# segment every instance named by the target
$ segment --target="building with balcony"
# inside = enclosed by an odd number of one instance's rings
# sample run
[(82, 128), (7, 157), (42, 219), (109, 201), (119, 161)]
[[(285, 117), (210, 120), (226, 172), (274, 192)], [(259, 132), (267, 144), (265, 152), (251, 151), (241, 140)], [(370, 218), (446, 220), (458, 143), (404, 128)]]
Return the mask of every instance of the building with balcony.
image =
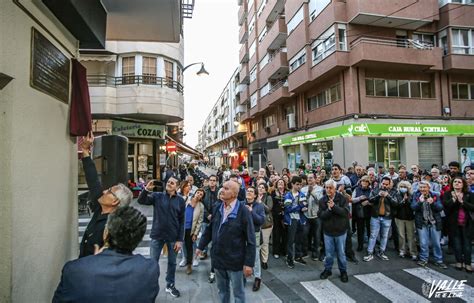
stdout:
[(198, 146), (205, 156), (210, 165), (217, 167), (224, 165), (234, 168), (238, 168), (243, 161), (247, 162), (248, 151), (247, 150), (247, 132), (246, 125), (239, 122), (247, 112), (246, 107), (239, 102), (242, 94), (242, 88), (244, 84), (240, 84), (241, 69), (237, 68), (228, 81), (204, 122), (202, 128), (199, 132), (199, 141)]
[(474, 91), (474, 22), (471, 17), (474, 13), (472, 1), (445, 1), (427, 0), (390, 2), (325, 0), (325, 1), (242, 0), (239, 9), (239, 17), (241, 44), (241, 83), (249, 92), (241, 95), (241, 102), (249, 111), (239, 118), (247, 125), (249, 142), (249, 166), (261, 167), (270, 159), (279, 169), (287, 167), (294, 171), (301, 160), (327, 166), (335, 162), (347, 167), (355, 160), (363, 165), (420, 164), (425, 168), (461, 159), (461, 149), (474, 150)]

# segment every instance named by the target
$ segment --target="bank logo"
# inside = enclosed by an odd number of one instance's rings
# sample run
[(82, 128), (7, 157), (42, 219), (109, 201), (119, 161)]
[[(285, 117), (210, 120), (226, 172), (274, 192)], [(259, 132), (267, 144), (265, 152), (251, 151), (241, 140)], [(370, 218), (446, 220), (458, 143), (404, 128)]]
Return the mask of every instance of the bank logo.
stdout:
[(433, 298), (460, 298), (463, 296), (465, 284), (468, 280), (434, 280), (430, 282), (432, 283), (424, 282), (422, 286), (422, 291), (423, 295), (430, 299)]
[(363, 124), (357, 125), (351, 124), (348, 128), (348, 130), (349, 134), (358, 133), (366, 133), (368, 132), (368, 128), (367, 124)]

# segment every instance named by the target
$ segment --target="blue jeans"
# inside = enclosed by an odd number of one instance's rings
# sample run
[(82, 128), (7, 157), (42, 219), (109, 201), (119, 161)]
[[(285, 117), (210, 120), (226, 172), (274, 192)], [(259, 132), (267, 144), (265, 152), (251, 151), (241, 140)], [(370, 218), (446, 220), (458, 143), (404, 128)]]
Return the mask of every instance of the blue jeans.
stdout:
[(222, 303), (226, 303), (230, 302), (230, 286), (232, 287), (235, 303), (244, 303), (245, 301), (244, 278), (243, 271), (236, 271), (224, 270), (216, 269), (217, 284), (218, 290), (219, 295)]
[(368, 247), (368, 253), (373, 254), (377, 238), (380, 231), (380, 248), (381, 252), (385, 252), (387, 244), (388, 239), (388, 235), (391, 225), (392, 220), (384, 217), (380, 217), (376, 218), (372, 217), (370, 220), (370, 235)]
[(260, 244), (261, 232), (259, 231), (257, 232), (255, 232), (256, 244), (256, 253), (255, 264), (253, 268), (254, 277), (257, 278), (261, 278), (261, 271), (260, 252)]
[(420, 248), (419, 259), (422, 261), (428, 261), (429, 255), (429, 248), (430, 240), (433, 250), (433, 254), (435, 262), (439, 263), (443, 262), (442, 252), (441, 247), (440, 241), (441, 235), (441, 231), (436, 231), (436, 226), (430, 225), (429, 226), (423, 225), (422, 229), (418, 229), (417, 228), (420, 242)]
[(347, 262), (345, 252), (345, 244), (347, 233), (343, 234), (343, 235), (336, 237), (329, 236), (324, 233), (325, 254), (325, 258), (324, 265), (326, 271), (332, 271), (333, 261), (334, 263), (334, 257), (337, 257), (338, 265), (339, 269), (341, 273), (347, 271)]
[[(201, 238), (204, 233), (206, 229), (209, 224), (209, 223), (202, 222), (201, 227)], [(203, 253), (207, 253), (208, 251), (208, 246), (207, 244), (205, 248), (204, 246)]]
[(176, 259), (176, 253), (174, 249), (175, 242), (171, 242), (163, 240), (159, 240), (151, 239), (150, 250), (151, 258), (155, 259), (159, 265), (159, 260), (162, 249), (165, 244), (167, 245), (168, 249), (168, 265), (166, 277), (167, 287), (175, 284)]

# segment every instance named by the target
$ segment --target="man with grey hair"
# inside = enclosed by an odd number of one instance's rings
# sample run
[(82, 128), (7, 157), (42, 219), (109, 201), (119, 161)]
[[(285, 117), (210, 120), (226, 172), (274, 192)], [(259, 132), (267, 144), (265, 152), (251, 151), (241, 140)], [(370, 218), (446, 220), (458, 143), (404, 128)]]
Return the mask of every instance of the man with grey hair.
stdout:
[(62, 276), (52, 302), (155, 302), (159, 288), (158, 284), (159, 272), (158, 263), (153, 260), (145, 258), (141, 255), (131, 254), (141, 241), (146, 231), (147, 219), (142, 213), (133, 207), (126, 206), (119, 208), (109, 215), (103, 237), (106, 244), (101, 250), (97, 249), (96, 254), (66, 263), (62, 271)]
[(95, 139), (91, 131), (83, 140), (81, 144), (82, 154), (82, 162), (87, 184), (89, 189), (89, 195), (90, 205), (93, 215), (84, 233), (80, 246), (80, 253), (79, 258), (94, 254), (94, 245), (102, 247), (104, 242), (102, 237), (107, 219), (109, 214), (116, 210), (120, 206), (127, 206), (132, 202), (133, 195), (128, 187), (120, 183), (104, 190), (98, 176), (97, 170), (93, 161), (90, 156), (90, 149), (94, 140)]
[(186, 181), (188, 181), (191, 188), (189, 194), (191, 196), (193, 196), (196, 191), (199, 188), (194, 185), (194, 181), (195, 181), (193, 176), (192, 175), (188, 175), (186, 178)]

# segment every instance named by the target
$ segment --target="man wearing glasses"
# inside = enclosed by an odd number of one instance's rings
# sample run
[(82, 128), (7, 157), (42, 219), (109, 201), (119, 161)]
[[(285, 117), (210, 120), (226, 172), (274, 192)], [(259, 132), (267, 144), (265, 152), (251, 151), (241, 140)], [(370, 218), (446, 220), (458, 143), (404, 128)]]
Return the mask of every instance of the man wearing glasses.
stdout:
[(89, 193), (90, 207), (93, 215), (84, 233), (80, 246), (80, 253), (79, 258), (91, 255), (93, 255), (96, 249), (104, 245), (103, 235), (108, 216), (120, 206), (128, 206), (132, 200), (133, 195), (127, 186), (121, 183), (113, 186), (108, 189), (104, 190), (98, 176), (97, 170), (93, 161), (90, 156), (90, 150), (94, 140), (95, 139), (91, 131), (83, 140), (81, 144), (82, 154), (82, 162), (87, 184), (89, 189)]
[[(209, 224), (210, 224), (214, 210), (219, 201), (218, 194), (219, 188), (217, 184), (217, 175), (210, 175), (209, 180), (209, 186), (205, 190), (205, 196), (203, 201), (204, 207), (204, 215), (203, 222), (201, 226), (201, 233), (202, 235)], [(200, 260), (206, 260), (208, 256), (208, 246), (204, 247)], [(211, 271), (209, 275), (209, 282), (212, 283), (215, 281), (215, 272), (211, 267)]]
[(151, 180), (140, 194), (138, 199), (138, 203), (144, 205), (153, 205), (154, 211), (152, 227), (150, 236), (151, 240), (150, 251), (151, 257), (158, 262), (164, 245), (166, 244), (168, 248), (168, 265), (166, 279), (167, 284), (166, 288), (166, 292), (170, 293), (173, 297), (179, 297), (180, 293), (175, 287), (176, 257), (177, 252), (181, 249), (184, 238), (185, 208), (185, 201), (181, 196), (177, 195), (178, 179), (175, 177), (170, 177), (167, 182), (165, 192), (153, 192), (153, 180)]

